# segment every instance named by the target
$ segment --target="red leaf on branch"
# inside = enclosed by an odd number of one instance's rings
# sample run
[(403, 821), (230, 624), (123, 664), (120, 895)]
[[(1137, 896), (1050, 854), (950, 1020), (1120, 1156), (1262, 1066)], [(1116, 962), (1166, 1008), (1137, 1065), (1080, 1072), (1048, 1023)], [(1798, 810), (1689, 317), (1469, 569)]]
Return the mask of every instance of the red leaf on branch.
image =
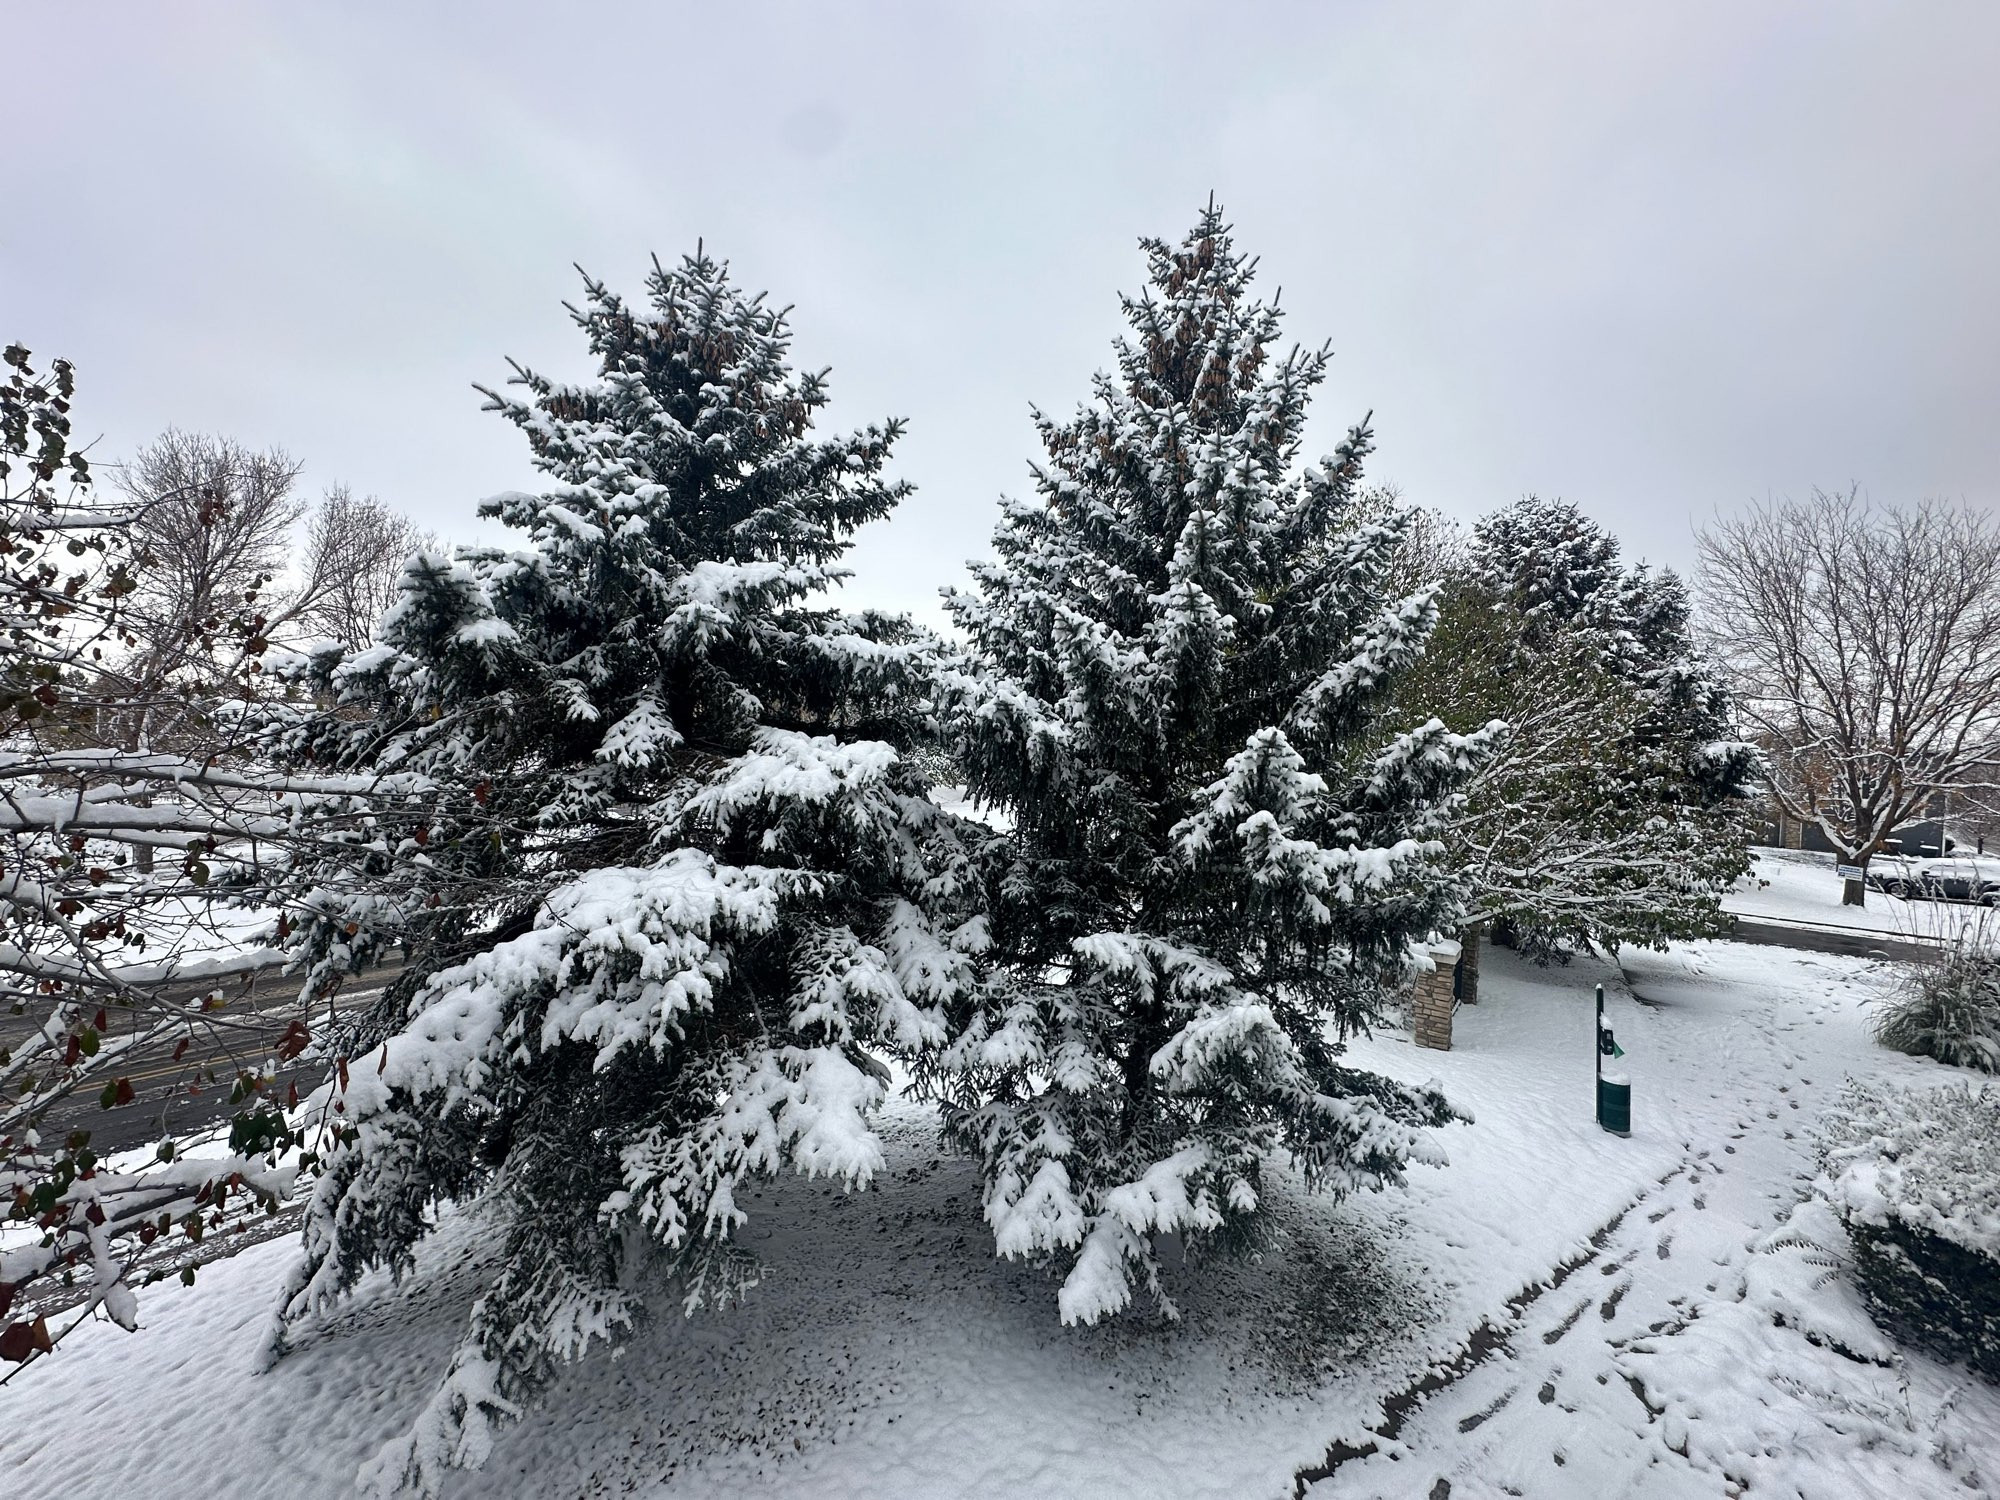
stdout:
[(288, 1061), (300, 1055), (311, 1042), (310, 1031), (303, 1021), (295, 1019), (288, 1026), (276, 1047), (276, 1056), (283, 1061)]

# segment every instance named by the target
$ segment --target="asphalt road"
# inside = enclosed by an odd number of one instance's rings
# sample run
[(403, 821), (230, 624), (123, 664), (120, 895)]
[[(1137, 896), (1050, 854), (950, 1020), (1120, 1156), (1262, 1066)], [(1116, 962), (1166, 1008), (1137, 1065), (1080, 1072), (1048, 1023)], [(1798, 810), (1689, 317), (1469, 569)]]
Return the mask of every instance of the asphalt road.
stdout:
[(1863, 930), (1795, 924), (1738, 916), (1729, 935), (1737, 942), (1781, 946), (1798, 950), (1861, 957), (1915, 961), (1937, 953), (1938, 944)]
[[(125, 1055), (114, 1070), (99, 1075), (96, 1084), (61, 1099), (45, 1114), (40, 1128), (45, 1141), (86, 1129), (98, 1154), (146, 1145), (168, 1137), (183, 1139), (227, 1119), (238, 1106), (229, 1098), (239, 1070), (259, 1068), (294, 1021), (304, 1020), (315, 1040), (329, 1024), (329, 1009), (323, 1001), (307, 1017), (292, 979), (267, 972), (233, 995), (229, 1004), (198, 1022), (180, 1057), (175, 1058), (176, 1040), (153, 1041)], [(342, 1017), (365, 1005), (402, 970), (396, 964), (350, 980), (335, 998), (332, 1015)], [(267, 1096), (284, 1102), (295, 1085), (301, 1096), (320, 1083), (327, 1067), (323, 1060), (282, 1063)], [(99, 1094), (106, 1080), (129, 1078), (137, 1096), (125, 1105), (104, 1109)], [(106, 1041), (133, 1034), (137, 1014), (112, 1008), (107, 1015)], [(19, 1036), (28, 1017), (6, 1017), (8, 1033)]]

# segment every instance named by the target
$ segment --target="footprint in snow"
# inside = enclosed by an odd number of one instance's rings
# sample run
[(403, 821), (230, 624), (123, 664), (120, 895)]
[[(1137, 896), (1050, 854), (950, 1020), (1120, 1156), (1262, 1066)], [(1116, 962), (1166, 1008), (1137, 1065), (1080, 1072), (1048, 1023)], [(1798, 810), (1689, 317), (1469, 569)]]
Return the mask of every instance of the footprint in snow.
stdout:
[(1610, 1322), (1616, 1317), (1619, 1306), (1623, 1298), (1633, 1285), (1631, 1279), (1627, 1278), (1614, 1288), (1610, 1295), (1600, 1307), (1600, 1315), (1603, 1321)]

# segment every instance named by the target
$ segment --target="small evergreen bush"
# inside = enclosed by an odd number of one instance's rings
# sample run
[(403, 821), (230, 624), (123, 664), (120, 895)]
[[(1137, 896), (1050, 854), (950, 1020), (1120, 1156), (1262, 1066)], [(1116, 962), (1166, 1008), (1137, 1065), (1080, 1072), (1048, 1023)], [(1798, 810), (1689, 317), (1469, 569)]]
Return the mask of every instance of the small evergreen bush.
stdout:
[(1933, 960), (1909, 968), (1875, 1025), (1876, 1040), (1892, 1049), (1990, 1073), (2000, 1072), (2000, 950), (1976, 940), (1959, 940)]
[(2000, 1086), (1955, 1086), (1926, 1091), (1850, 1082), (1822, 1137), (1820, 1191), (1837, 1211), (1853, 1243), (1858, 1280), (1876, 1318), (1888, 1332), (1965, 1363), (1988, 1379), (2000, 1381)]

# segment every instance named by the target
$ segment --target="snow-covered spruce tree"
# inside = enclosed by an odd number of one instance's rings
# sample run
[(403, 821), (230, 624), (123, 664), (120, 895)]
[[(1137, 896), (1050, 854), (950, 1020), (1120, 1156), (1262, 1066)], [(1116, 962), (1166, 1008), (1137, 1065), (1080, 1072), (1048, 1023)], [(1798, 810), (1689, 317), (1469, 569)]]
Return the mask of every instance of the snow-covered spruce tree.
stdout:
[(1686, 589), (1673, 572), (1624, 567), (1616, 539), (1569, 504), (1530, 496), (1479, 521), (1465, 564), (1444, 578), (1438, 643), (1397, 690), (1405, 712), (1435, 712), (1458, 728), (1504, 717), (1512, 730), (1502, 750), (1479, 771), (1445, 834), (1473, 899), (1465, 940), (1474, 945), (1487, 922), (1502, 923), (1511, 939), (1541, 959), (1562, 958), (1583, 945), (1655, 944), (1715, 931), (1719, 896), (1746, 867), (1742, 796), (1755, 760), (1746, 747), (1728, 740), (1728, 698), (1691, 639)]
[(1524, 624), (1518, 635), (1527, 654), (1549, 647), (1559, 635), (1586, 644), (1608, 672), (1640, 694), (1643, 709), (1635, 731), (1641, 742), (1673, 758), (1686, 800), (1709, 807), (1744, 797), (1757, 763), (1752, 747), (1730, 738), (1733, 712), (1727, 690), (1695, 641), (1688, 587), (1672, 569), (1625, 568), (1617, 539), (1570, 504), (1529, 495), (1486, 516), (1475, 527), (1465, 570), (1472, 592), (1516, 612)]
[(1398, 1182), (1407, 1162), (1441, 1159), (1426, 1130), (1452, 1118), (1442, 1095), (1373, 1077), (1342, 1062), (1344, 1038), (1367, 1026), (1412, 966), (1411, 942), (1453, 921), (1456, 901), (1432, 829), (1484, 747), (1433, 720), (1376, 744), (1358, 736), (1386, 689), (1421, 651), (1435, 615), (1428, 593), (1393, 601), (1381, 583), (1398, 547), (1398, 523), (1348, 525), (1370, 436), (1364, 423), (1319, 467), (1300, 463), (1300, 430), (1329, 354), (1277, 350), (1278, 310), (1251, 297), (1253, 268), (1212, 205), (1178, 248), (1148, 239), (1149, 289), (1123, 304), (1132, 333), (1073, 420), (1037, 419), (1047, 461), (1035, 470), (1038, 499), (1005, 507), (994, 563), (976, 567), (977, 596), (947, 596), (975, 662), (960, 685), (957, 752), (971, 792), (1013, 819), (991, 898), (992, 975), (926, 1079), (942, 1094), (948, 1134), (983, 1163), (985, 1210), (1000, 1252), (1058, 1268), (1062, 1320), (1090, 1323), (1127, 1305), (1137, 1280), (1166, 1307), (1155, 1236), (1176, 1236), (1189, 1251), (1255, 1241), (1271, 1159), (1288, 1155), (1313, 1185), (1337, 1192)]
[(1478, 770), (1442, 833), (1454, 864), (1463, 871), (1468, 904), (1461, 939), (1477, 973), (1477, 947), (1489, 925), (1540, 961), (1564, 959), (1583, 946), (1654, 945), (1715, 931), (1719, 897), (1745, 866), (1742, 831), (1732, 806), (1692, 800), (1677, 758), (1662, 756), (1640, 733), (1651, 707), (1645, 694), (1605, 664), (1601, 640), (1588, 631), (1536, 621), (1461, 580), (1440, 595), (1440, 622), (1430, 651), (1398, 688), (1396, 702), (1404, 713), (1435, 713), (1458, 729), (1502, 718), (1510, 729), (1497, 754)]
[(349, 1041), (320, 1105), (332, 1138), (306, 1218), (303, 1257), (286, 1287), (274, 1354), (372, 1267), (406, 1268), (439, 1200), (472, 1198), (504, 1228), (505, 1252), (446, 1378), (412, 1428), (363, 1471), (369, 1488), (433, 1490), (447, 1467), (480, 1463), (496, 1420), (512, 1416), (554, 1368), (633, 1325), (648, 1263), (675, 1274), (689, 1312), (743, 1289), (756, 1272), (735, 1241), (742, 1181), (790, 1167), (863, 1186), (883, 1159), (868, 1119), (888, 1072), (870, 1051), (935, 1045), (984, 929), (959, 902), (959, 825), (936, 809), (890, 743), (924, 722), (929, 649), (905, 623), (817, 605), (856, 526), (889, 512), (905, 489), (881, 477), (899, 423), (825, 440), (810, 435), (827, 387), (789, 367), (785, 315), (732, 286), (724, 266), (700, 254), (652, 274), (643, 308), (590, 281), (576, 317), (599, 368), (594, 380), (565, 386), (516, 367), (520, 395), (485, 393), (527, 436), (548, 491), (500, 496), (483, 509), (526, 534), (528, 547), (415, 559), (370, 651), (314, 658), (309, 675), (335, 711), (281, 728), (278, 741), (306, 762), (403, 766), (427, 779), (423, 796), (381, 806), (374, 837), (302, 857), (309, 916), (293, 935), (304, 963), (323, 977), (405, 944), (413, 968)]
[(1506, 599), (1536, 631), (1545, 632), (1564, 626), (1600, 627), (1615, 633), (1619, 624), (1625, 579), (1616, 538), (1581, 513), (1574, 504), (1529, 494), (1485, 516), (1474, 526), (1467, 566), (1474, 582), (1487, 594)]

